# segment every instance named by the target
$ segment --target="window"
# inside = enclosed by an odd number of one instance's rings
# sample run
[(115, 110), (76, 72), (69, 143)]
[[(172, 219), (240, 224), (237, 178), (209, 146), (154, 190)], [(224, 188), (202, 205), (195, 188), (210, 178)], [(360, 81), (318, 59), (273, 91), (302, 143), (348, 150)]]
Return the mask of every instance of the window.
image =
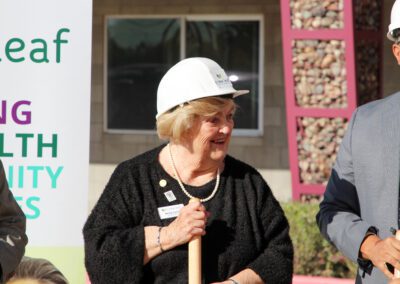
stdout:
[(108, 17), (106, 21), (106, 66), (105, 71), (106, 91), (105, 124), (106, 131), (113, 133), (153, 133), (155, 129), (156, 101), (157, 87), (162, 77), (168, 69), (180, 60), (189, 57), (208, 57), (219, 63), (225, 70), (236, 89), (250, 89), (250, 94), (238, 98), (237, 102), (239, 106), (235, 121), (235, 134), (256, 136), (262, 134), (262, 76), (263, 72), (262, 33), (262, 16), (241, 17), (215, 16), (166, 17)]

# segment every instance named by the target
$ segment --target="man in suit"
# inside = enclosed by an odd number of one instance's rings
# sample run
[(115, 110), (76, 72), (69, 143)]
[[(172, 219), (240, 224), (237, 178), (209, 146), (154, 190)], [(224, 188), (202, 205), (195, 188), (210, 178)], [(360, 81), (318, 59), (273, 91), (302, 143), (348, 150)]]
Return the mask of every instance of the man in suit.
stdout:
[[(393, 278), (393, 267), (400, 270), (400, 242), (394, 238), (390, 228), (399, 228), (400, 170), (400, 91), (384, 99), (361, 106), (354, 111), (345, 136), (343, 140), (317, 216), (317, 222), (322, 234), (341, 251), (348, 257), (359, 264), (359, 268), (356, 283), (386, 283)], [(392, 8), (388, 37), (393, 43), (392, 50), (395, 58), (400, 65), (400, 0), (396, 0)]]
[(2, 163), (0, 159), (0, 283), (4, 283), (7, 278), (14, 270), (18, 265), (24, 253), (27, 242), (27, 237), (25, 233), (26, 225), (26, 219), (24, 214), (18, 205), (9, 189)]

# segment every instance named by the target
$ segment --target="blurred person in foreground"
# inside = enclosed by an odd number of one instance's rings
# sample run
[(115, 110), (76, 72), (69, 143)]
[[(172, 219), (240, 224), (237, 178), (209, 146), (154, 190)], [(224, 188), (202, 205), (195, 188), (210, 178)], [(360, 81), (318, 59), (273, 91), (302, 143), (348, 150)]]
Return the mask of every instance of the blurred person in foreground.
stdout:
[(64, 275), (49, 261), (45, 259), (37, 258), (23, 257), (22, 261), (18, 266), (13, 275), (5, 284), (68, 284), (68, 282)]
[[(159, 85), (157, 95), (157, 129), (159, 137), (168, 143), (120, 164), (114, 172), (103, 193), (84, 226), (85, 252), (86, 267), (92, 283), (188, 283), (188, 243), (194, 236), (202, 236), (202, 278), (205, 283), (292, 283), (293, 249), (289, 234), (289, 225), (279, 204), (261, 175), (252, 167), (228, 155), (228, 148), (234, 124), (235, 103), (234, 98), (249, 92), (235, 90), (224, 71), (216, 62), (206, 58), (189, 58), (178, 63), (165, 74)], [(199, 198), (200, 202), (187, 203), (193, 197)]]
[(27, 237), (25, 233), (26, 229), (26, 218), (24, 214), (10, 191), (5, 175), (3, 164), (0, 159), (0, 283), (4, 283), (5, 279), (12, 273), (19, 263), (24, 254), (26, 245), (28, 241)]
[[(317, 222), (322, 234), (349, 258), (358, 263), (359, 267), (356, 283), (386, 283), (393, 278), (393, 267), (400, 269), (400, 242), (394, 238), (390, 228), (399, 228), (400, 149), (400, 91), (386, 98), (366, 104), (356, 109), (353, 114), (346, 133), (343, 140), (317, 216)], [(388, 38), (393, 41), (392, 50), (396, 60), (400, 65), (400, 0), (396, 0), (392, 8)]]

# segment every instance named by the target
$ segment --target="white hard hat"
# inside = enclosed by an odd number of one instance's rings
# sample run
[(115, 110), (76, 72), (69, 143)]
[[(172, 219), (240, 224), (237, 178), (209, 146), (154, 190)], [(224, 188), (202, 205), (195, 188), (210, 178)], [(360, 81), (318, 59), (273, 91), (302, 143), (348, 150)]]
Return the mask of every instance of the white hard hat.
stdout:
[(393, 5), (391, 12), (391, 21), (389, 26), (388, 29), (387, 37), (391, 40), (396, 42), (396, 38), (394, 38), (393, 33), (393, 31), (400, 28), (400, 0), (396, 0), (394, 4)]
[(157, 92), (157, 112), (156, 119), (162, 114), (173, 108), (186, 102), (201, 98), (231, 94), (235, 97), (248, 93), (248, 90), (238, 90), (234, 89), (228, 77), (225, 72), (217, 63), (210, 59), (199, 57), (185, 59), (179, 62), (168, 70), (161, 80)]

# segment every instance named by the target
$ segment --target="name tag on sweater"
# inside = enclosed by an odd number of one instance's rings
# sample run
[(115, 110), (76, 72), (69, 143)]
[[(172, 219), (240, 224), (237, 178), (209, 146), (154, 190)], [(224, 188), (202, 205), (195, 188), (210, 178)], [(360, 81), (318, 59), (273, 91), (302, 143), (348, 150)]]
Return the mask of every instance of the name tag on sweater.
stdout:
[(161, 207), (158, 208), (158, 212), (161, 219), (165, 219), (177, 217), (179, 214), (180, 209), (184, 207), (184, 205), (182, 204), (176, 204), (178, 205), (174, 205)]

